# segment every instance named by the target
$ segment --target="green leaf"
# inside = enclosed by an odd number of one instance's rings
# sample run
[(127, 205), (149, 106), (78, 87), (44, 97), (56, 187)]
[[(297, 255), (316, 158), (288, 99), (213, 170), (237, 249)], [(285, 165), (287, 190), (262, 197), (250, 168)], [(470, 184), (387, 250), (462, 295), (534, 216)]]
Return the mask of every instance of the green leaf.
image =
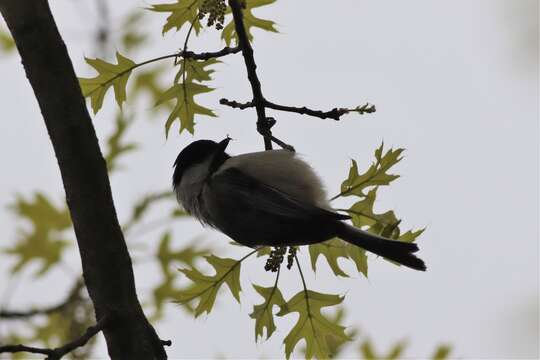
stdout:
[[(175, 274), (171, 273), (167, 269), (167, 273), (163, 273), (163, 278), (160, 282), (152, 291), (154, 310), (154, 312), (151, 317), (153, 321), (157, 321), (163, 317), (163, 308), (166, 302), (169, 302), (174, 300), (181, 296), (181, 290), (176, 287), (175, 284), (176, 277)], [(188, 304), (184, 304), (185, 309), (189, 311), (187, 312), (193, 313), (193, 308)]]
[(137, 201), (133, 207), (132, 213), (128, 221), (126, 221), (122, 228), (124, 232), (128, 232), (133, 226), (141, 220), (148, 210), (150, 206), (160, 201), (168, 199), (174, 199), (174, 194), (171, 190), (162, 191), (150, 194), (144, 196), (141, 200)]
[(309, 245), (309, 252), (311, 261), (311, 265), (314, 272), (316, 272), (316, 265), (319, 255), (321, 255), (325, 258), (333, 272), (337, 276), (347, 277), (350, 276), (346, 273), (339, 267), (338, 261), (339, 257), (347, 259), (350, 258), (346, 249), (346, 244), (342, 240), (338, 239), (332, 239), (327, 241), (320, 243)]
[[(161, 84), (160, 77), (168, 67), (162, 66), (149, 67), (151, 68), (144, 67), (144, 70), (138, 71), (134, 76), (133, 82), (134, 84), (131, 90), (130, 95), (131, 99), (135, 99), (137, 97), (141, 94), (146, 93), (151, 97), (152, 105), (158, 102), (161, 95), (166, 89)], [(172, 111), (172, 106), (170, 106), (170, 107)]]
[(403, 353), (406, 347), (406, 341), (402, 341), (397, 343), (392, 347), (390, 351), (386, 357), (387, 360), (395, 360), (399, 358)]
[(362, 272), (367, 278), (367, 257), (364, 250), (361, 248), (345, 242), (336, 238), (320, 243), (309, 245), (309, 252), (313, 271), (316, 271), (316, 264), (319, 256), (323, 256), (325, 258), (333, 272), (337, 276), (348, 277), (349, 275), (342, 270), (338, 263), (339, 258), (349, 259), (354, 262), (359, 272)]
[(161, 94), (156, 104), (156, 106), (166, 103), (174, 99), (176, 103), (171, 112), (166, 122), (165, 127), (166, 136), (168, 136), (171, 127), (177, 119), (180, 123), (180, 134), (185, 129), (194, 134), (194, 118), (196, 114), (204, 115), (214, 117), (216, 116), (213, 111), (196, 103), (193, 96), (215, 90), (198, 82), (209, 81), (214, 70), (209, 67), (220, 62), (215, 59), (200, 61), (192, 59), (183, 59), (179, 70), (175, 78), (173, 86)]
[(284, 305), (285, 301), (278, 287), (276, 286), (266, 288), (253, 284), (254, 289), (264, 298), (264, 302), (262, 304), (254, 305), (253, 311), (250, 315), (251, 318), (255, 319), (255, 340), (257, 341), (259, 337), (264, 338), (264, 330), (266, 327), (266, 339), (269, 339), (276, 329), (272, 310), (275, 305), (280, 307)]
[(196, 95), (209, 92), (213, 90), (212, 88), (192, 82), (190, 83), (175, 84), (164, 93), (156, 105), (158, 105), (174, 99), (176, 103), (166, 122), (165, 127), (166, 136), (167, 136), (173, 123), (177, 120), (180, 122), (180, 133), (185, 129), (192, 134), (194, 133), (194, 120), (195, 114), (204, 115), (214, 117), (216, 116), (213, 111), (196, 103), (193, 97)]
[[(210, 252), (210, 249), (198, 249), (194, 242), (178, 250), (174, 251), (170, 248), (171, 238), (170, 232), (166, 232), (161, 238), (156, 257), (160, 264), (163, 276), (162, 281), (152, 291), (153, 296), (155, 311), (152, 317), (155, 321), (159, 319), (163, 316), (163, 306), (166, 301), (172, 301), (181, 297), (183, 294), (182, 290), (175, 286), (175, 281), (177, 277), (177, 272), (172, 272), (171, 268), (179, 262), (187, 265), (193, 267), (195, 262)], [(188, 304), (184, 304), (189, 312), (193, 314), (193, 308)]]
[(143, 15), (146, 13), (138, 9), (136, 9), (126, 16), (119, 28), (121, 29), (121, 33), (120, 40), (125, 50), (130, 50), (137, 47), (141, 45), (145, 42), (149, 35), (141, 31)]
[(431, 358), (431, 359), (436, 360), (444, 360), (449, 358), (449, 355), (451, 351), (451, 347), (447, 345), (439, 345), (436, 349), (434, 353)]
[(362, 343), (362, 344), (360, 348), (360, 352), (364, 360), (375, 360), (378, 358), (375, 354), (372, 348), (371, 341), (367, 340)]
[(258, 248), (257, 255), (257, 257), (269, 256), (272, 250), (272, 247), (268, 246), (266, 246)]
[[(345, 339), (337, 336), (330, 336), (332, 335), (327, 336), (327, 340), (329, 351), (329, 358), (333, 359), (337, 358), (343, 349), (344, 345), (358, 334), (358, 330), (353, 328), (347, 331), (349, 335), (349, 339)], [(345, 313), (343, 307), (339, 307), (334, 316), (330, 318), (330, 321), (339, 325), (342, 321), (344, 317)]]
[(374, 212), (374, 208), (378, 187), (375, 187), (366, 194), (364, 198), (353, 205), (348, 211), (351, 216), (354, 226), (361, 228), (367, 228), (367, 231), (393, 239), (397, 239), (399, 236), (399, 224), (400, 222), (393, 211), (389, 211), (379, 214)]
[(352, 244), (346, 244), (349, 256), (356, 266), (358, 272), (361, 272), (367, 279), (368, 275), (368, 268), (366, 251), (360, 247), (356, 246)]
[(361, 197), (365, 197), (366, 195), (364, 191), (367, 187), (373, 186), (388, 185), (393, 181), (399, 177), (400, 175), (388, 174), (388, 171), (402, 159), (401, 155), (404, 150), (400, 148), (395, 150), (391, 149), (382, 155), (383, 153), (383, 144), (375, 151), (376, 162), (371, 165), (365, 173), (359, 174), (357, 161), (352, 160), (352, 164), (350, 169), (348, 178), (341, 184), (341, 193), (334, 198), (342, 196), (349, 196), (353, 195)]
[[(353, 225), (359, 228), (363, 228), (369, 232), (391, 239), (406, 242), (413, 242), (423, 233), (425, 229), (420, 229), (415, 231), (411, 230), (401, 234), (400, 224), (402, 220), (398, 220), (394, 212), (390, 211), (378, 214), (373, 209), (376, 198), (378, 187), (375, 187), (366, 194), (365, 198), (354, 204), (348, 211), (352, 218)], [(365, 263), (365, 274), (367, 277), (367, 263)], [(387, 260), (399, 266), (399, 263)], [(365, 258), (365, 251), (363, 255)]]
[(203, 257), (209, 253), (210, 249), (197, 249), (194, 242), (178, 250), (174, 251), (170, 248), (171, 238), (171, 234), (167, 231), (161, 238), (156, 256), (161, 266), (163, 273), (170, 273), (171, 262), (180, 262), (192, 267), (193, 267), (196, 260)]
[(133, 122), (125, 118), (121, 112), (119, 112), (116, 117), (115, 124), (115, 128), (114, 132), (110, 135), (107, 141), (108, 150), (105, 156), (105, 158), (107, 165), (108, 171), (111, 172), (118, 169), (117, 161), (120, 156), (135, 150), (137, 148), (137, 144), (132, 142), (130, 143), (123, 143), (123, 138), (129, 125)]
[(360, 352), (362, 356), (365, 360), (395, 360), (399, 358), (403, 353), (406, 347), (406, 342), (402, 341), (395, 344), (390, 350), (387, 355), (380, 355), (376, 354), (370, 341), (371, 340), (365, 340), (360, 347)]
[(216, 59), (203, 60), (199, 60), (184, 58), (181, 62), (180, 68), (175, 78), (175, 83), (179, 83), (183, 79), (185, 71), (185, 80), (187, 83), (195, 81), (201, 82), (208, 81), (212, 80), (212, 74), (216, 71), (208, 67), (218, 64), (222, 62)]
[(282, 316), (297, 312), (299, 316), (296, 324), (284, 340), (286, 357), (289, 359), (298, 342), (303, 339), (306, 345), (306, 352), (305, 357), (308, 359), (315, 357), (321, 359), (330, 357), (329, 337), (332, 337), (334, 342), (336, 338), (345, 341), (349, 341), (350, 337), (345, 333), (345, 327), (337, 323), (333, 322), (321, 313), (321, 308), (338, 305), (343, 301), (343, 297), (336, 295), (318, 293), (310, 290), (303, 291), (298, 293), (282, 306), (277, 315)]
[(425, 228), (414, 231), (410, 230), (403, 234), (398, 238), (399, 241), (406, 242), (414, 242), (425, 230)]
[(8, 53), (14, 50), (15, 50), (15, 43), (13, 39), (9, 33), (4, 31), (0, 28), (0, 51), (5, 52), (3, 53)]
[(202, 27), (198, 15), (200, 6), (204, 0), (177, 0), (175, 3), (157, 4), (152, 5), (148, 10), (159, 12), (163, 12), (170, 13), (163, 28), (162, 33), (164, 34), (174, 28), (178, 31), (187, 23), (192, 24), (197, 35)]
[(195, 268), (187, 269), (179, 269), (179, 271), (185, 274), (193, 284), (186, 289), (182, 290), (176, 300), (180, 303), (185, 304), (195, 299), (199, 298), (199, 302), (195, 308), (194, 314), (196, 318), (204, 312), (209, 314), (213, 307), (217, 293), (223, 283), (226, 283), (235, 299), (239, 302), (239, 297), (241, 289), (240, 280), (240, 266), (243, 259), (237, 260), (226, 258), (220, 258), (213, 255), (205, 257), (207, 261), (215, 270), (215, 275), (211, 276), (205, 275)]
[[(250, 42), (253, 40), (253, 36), (250, 31), (254, 28), (258, 28), (266, 31), (278, 33), (278, 32), (273, 21), (262, 19), (253, 15), (252, 10), (256, 8), (272, 4), (277, 0), (245, 0), (246, 7), (243, 11), (243, 20), (247, 35)], [(238, 40), (235, 28), (234, 22), (232, 19), (224, 28), (221, 37), (229, 47), (230, 47), (233, 37), (238, 45)], [(230, 13), (230, 7), (227, 12)]]
[(90, 97), (92, 108), (95, 115), (102, 107), (104, 97), (109, 88), (112, 86), (114, 91), (117, 104), (121, 107), (122, 103), (126, 100), (126, 85), (132, 70), (138, 65), (136, 63), (117, 52), (116, 56), (118, 64), (108, 63), (100, 59), (95, 59), (85, 58), (86, 62), (98, 72), (97, 76), (93, 78), (79, 78), (81, 89), (85, 97)]
[(32, 231), (19, 230), (20, 237), (15, 245), (11, 248), (3, 249), (6, 253), (18, 258), (17, 262), (14, 266), (11, 271), (15, 273), (21, 270), (29, 263), (33, 261), (40, 261), (42, 266), (36, 275), (42, 275), (61, 260), (62, 255), (69, 242), (60, 237), (61, 232), (71, 227), (71, 220), (67, 207), (56, 207), (41, 193), (36, 193), (33, 201), (28, 201), (18, 196), (15, 204), (11, 206), (12, 210), (18, 215), (28, 221), (32, 224)]

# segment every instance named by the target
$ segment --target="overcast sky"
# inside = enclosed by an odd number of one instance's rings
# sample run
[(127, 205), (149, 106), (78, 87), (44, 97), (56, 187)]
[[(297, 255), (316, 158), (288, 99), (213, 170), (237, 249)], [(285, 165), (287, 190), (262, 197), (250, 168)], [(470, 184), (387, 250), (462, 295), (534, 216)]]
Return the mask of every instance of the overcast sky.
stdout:
[[(257, 13), (276, 21), (281, 34), (255, 32), (255, 53), (264, 93), (273, 102), (325, 109), (373, 102), (378, 112), (368, 116), (349, 115), (339, 122), (272, 112), (278, 121), (274, 134), (292, 144), (317, 170), (331, 193), (335, 193), (348, 170), (350, 158), (357, 159), (362, 169), (369, 165), (374, 149), (384, 140), (386, 145), (406, 148), (405, 158), (396, 170), (402, 177), (387, 189), (380, 189), (377, 210), (395, 209), (405, 228), (428, 226), (418, 243), (429, 270), (424, 274), (400, 268), (371, 257), (369, 281), (358, 275), (349, 279), (335, 278), (321, 261), (317, 276), (308, 275), (308, 286), (315, 291), (345, 294), (346, 324), (360, 327), (360, 334), (374, 339), (377, 349), (385, 350), (397, 340), (408, 339), (410, 357), (426, 357), (440, 341), (451, 344), (459, 358), (538, 358), (539, 209), (538, 34), (538, 2), (533, 0), (377, 1), (280, 1)], [(14, 217), (4, 208), (14, 200), (14, 193), (30, 194), (37, 189), (49, 193), (60, 203), (63, 195), (58, 168), (36, 103), (17, 56), (0, 59), (0, 162), (0, 247), (8, 246), (16, 237)], [(283, 357), (282, 339), (292, 322), (278, 321), (278, 331), (269, 342), (254, 344), (252, 320), (248, 316), (252, 304), (260, 300), (251, 289), (250, 280), (269, 286), (274, 277), (262, 270), (262, 262), (250, 261), (242, 267), (243, 301), (240, 306), (227, 294), (220, 296), (213, 314), (195, 319), (171, 304), (166, 319), (157, 326), (160, 335), (176, 344), (167, 350), (171, 358), (207, 358), (222, 354), (230, 358)], [(111, 178), (119, 218), (126, 219), (133, 201), (149, 191), (169, 187), (171, 165), (179, 150), (194, 139), (188, 134), (177, 135), (175, 127), (168, 141), (162, 136), (166, 114), (155, 115), (153, 120), (137, 122), (129, 137), (142, 143), (142, 150), (124, 159), (126, 170)], [(215, 75), (217, 91), (201, 98), (220, 115), (218, 119), (198, 119), (195, 138), (221, 139), (228, 134), (236, 139), (229, 148), (233, 154), (261, 150), (262, 140), (255, 134), (255, 112), (231, 110), (217, 104), (220, 97), (249, 101), (250, 92), (240, 56), (227, 57)], [(82, 58), (96, 55), (89, 31), (96, 25), (93, 1), (54, 0), (51, 5), (79, 75), (93, 74)], [(67, 267), (38, 282), (17, 287), (12, 303), (22, 305), (54, 300), (69, 283)], [(198, 223), (188, 221), (175, 225), (175, 245), (180, 246), (199, 236), (219, 249), (219, 256), (238, 256), (246, 251), (228, 247), (226, 237), (211, 230), (203, 230)], [(136, 55), (138, 61), (175, 51), (183, 41), (183, 33), (160, 37), (164, 15), (150, 14), (148, 28), (156, 37), (151, 46)], [(146, 2), (110, 1), (113, 30), (128, 9), (147, 6)], [(106, 136), (115, 106), (108, 94), (103, 113), (94, 119), (99, 136)], [(137, 283), (142, 294), (159, 275), (157, 266), (138, 266)], [(283, 290), (286, 298), (300, 290), (296, 271), (284, 272)], [(224, 46), (211, 34), (191, 43), (195, 50), (216, 50)], [(0, 295), (9, 287), (6, 270), (12, 262), (3, 259), (0, 268)], [(153, 249), (158, 234), (145, 239)], [(355, 344), (344, 355), (355, 356)], [(77, 257), (69, 263), (76, 269)], [(309, 267), (306, 252), (302, 260)], [(27, 279), (33, 269), (23, 275)]]

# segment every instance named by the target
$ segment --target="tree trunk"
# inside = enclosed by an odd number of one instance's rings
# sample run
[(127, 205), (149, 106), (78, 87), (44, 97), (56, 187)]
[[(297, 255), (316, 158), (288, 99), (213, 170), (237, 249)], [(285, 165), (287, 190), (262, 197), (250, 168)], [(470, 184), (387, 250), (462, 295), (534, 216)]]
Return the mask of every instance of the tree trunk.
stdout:
[[(110, 357), (114, 359), (165, 359), (166, 354), (159, 338), (145, 316), (137, 298), (131, 261), (115, 211), (105, 162), (101, 153), (95, 132), (70, 59), (66, 47), (61, 38), (46, 0), (0, 0), (0, 10), (14, 38), (28, 78), (38, 102), (53, 146), (60, 170), (80, 252), (85, 283), (94, 305), (97, 320), (108, 313), (112, 318), (111, 325), (103, 329)], [(16, 114), (5, 118), (16, 119)]]

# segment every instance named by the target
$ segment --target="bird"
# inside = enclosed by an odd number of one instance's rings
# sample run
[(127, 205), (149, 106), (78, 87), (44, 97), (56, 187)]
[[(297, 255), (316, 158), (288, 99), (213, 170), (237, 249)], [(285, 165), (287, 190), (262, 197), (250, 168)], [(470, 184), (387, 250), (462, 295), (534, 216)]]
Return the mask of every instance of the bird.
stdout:
[(294, 246), (316, 244), (336, 237), (387, 259), (415, 270), (426, 271), (425, 262), (413, 254), (419, 250), (417, 244), (392, 240), (368, 232), (346, 223), (350, 216), (338, 213), (330, 205), (320, 178), (309, 164), (300, 158), (296, 152), (288, 150), (270, 150), (230, 156), (225, 150), (232, 139), (228, 137), (218, 142), (211, 140), (196, 140), (180, 151), (173, 165), (172, 187), (178, 202), (188, 213), (196, 218), (203, 224), (217, 229), (238, 243), (252, 248)]

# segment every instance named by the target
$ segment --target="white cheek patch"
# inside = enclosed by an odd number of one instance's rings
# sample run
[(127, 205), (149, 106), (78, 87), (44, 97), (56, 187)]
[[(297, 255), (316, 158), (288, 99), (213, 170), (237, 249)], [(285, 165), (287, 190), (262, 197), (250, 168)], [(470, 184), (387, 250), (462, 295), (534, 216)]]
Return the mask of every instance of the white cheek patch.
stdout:
[(211, 159), (207, 159), (206, 161), (192, 166), (185, 170), (180, 183), (176, 190), (176, 198), (189, 213), (196, 217), (200, 217), (201, 211), (198, 197), (202, 190), (204, 183), (208, 176)]

